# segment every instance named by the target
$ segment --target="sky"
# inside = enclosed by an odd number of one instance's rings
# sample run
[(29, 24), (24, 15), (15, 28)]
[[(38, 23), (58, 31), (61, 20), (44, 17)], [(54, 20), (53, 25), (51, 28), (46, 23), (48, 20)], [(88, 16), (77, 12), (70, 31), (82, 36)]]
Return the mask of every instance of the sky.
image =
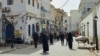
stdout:
[[(70, 15), (70, 11), (73, 10), (77, 10), (79, 8), (80, 0), (69, 0), (67, 4), (62, 8), (60, 9), (65, 9), (63, 10), (69, 14), (67, 15)], [(60, 8), (67, 0), (52, 0), (51, 4), (53, 4), (56, 8)]]

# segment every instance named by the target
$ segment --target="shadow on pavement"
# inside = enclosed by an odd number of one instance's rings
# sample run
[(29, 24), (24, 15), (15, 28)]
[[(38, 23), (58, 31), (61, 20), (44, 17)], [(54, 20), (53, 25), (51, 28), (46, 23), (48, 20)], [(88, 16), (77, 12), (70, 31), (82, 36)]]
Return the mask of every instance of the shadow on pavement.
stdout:
[(76, 51), (76, 49), (75, 49), (71, 49), (69, 50)]
[(42, 55), (49, 55), (49, 53), (47, 52), (45, 53), (39, 53)]
[[(23, 54), (28, 55), (39, 51), (42, 50), (42, 44), (39, 44), (37, 48), (34, 48), (34, 45), (24, 48), (20, 49), (17, 49), (9, 52), (3, 53), (1, 54), (17, 54), (18, 55)], [(49, 43), (49, 47), (52, 46), (57, 42), (59, 42), (55, 40), (53, 45), (50, 45)]]
[(35, 49), (34, 46), (34, 45), (27, 48), (17, 49), (9, 52), (3, 53), (1, 54), (23, 54), (27, 55), (38, 51), (42, 49), (42, 45), (38, 45), (37, 49), (36, 47)]

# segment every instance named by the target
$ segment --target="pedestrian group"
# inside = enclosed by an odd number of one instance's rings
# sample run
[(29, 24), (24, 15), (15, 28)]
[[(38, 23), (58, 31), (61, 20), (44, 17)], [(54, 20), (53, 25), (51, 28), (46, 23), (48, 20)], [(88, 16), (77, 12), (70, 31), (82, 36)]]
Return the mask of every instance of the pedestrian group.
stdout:
[[(66, 32), (58, 32), (58, 33), (55, 33), (53, 34), (53, 32), (51, 32), (48, 35), (47, 32), (42, 32), (42, 33), (40, 33), (40, 35), (38, 33), (34, 32), (33, 37), (32, 37), (34, 42), (34, 47), (37, 48), (38, 43), (42, 43), (42, 46), (43, 46), (43, 53), (48, 53), (49, 50), (49, 43), (52, 45), (53, 45), (54, 42), (54, 39), (58, 41), (61, 40), (61, 45), (63, 46), (64, 45), (64, 39), (66, 39), (66, 45), (68, 45), (69, 49), (72, 50), (73, 48), (72, 47), (73, 45), (72, 44), (73, 44), (73, 34), (71, 32), (66, 33)], [(48, 43), (48, 42), (50, 42)]]
[[(54, 41), (55, 38), (57, 41), (61, 40), (61, 44), (63, 47), (64, 43), (64, 39), (66, 39), (66, 46), (68, 43), (69, 49), (73, 50), (72, 49), (73, 44), (72, 46), (73, 38), (73, 34), (71, 32), (65, 33), (67, 32), (52, 32), (52, 31), (49, 33), (45, 31), (43, 32), (41, 32), (39, 36), (39, 33), (35, 32), (32, 34), (32, 38), (34, 43), (34, 47), (37, 48), (39, 43), (42, 43), (43, 49), (43, 53), (47, 53), (48, 50), (49, 52), (49, 45), (48, 41), (50, 41), (50, 44), (53, 45)], [(6, 32), (5, 45), (6, 47), (8, 44), (12, 47), (10, 48), (14, 48), (15, 37), (14, 34), (14, 27), (12, 23), (8, 21), (4, 24), (6, 24)], [(19, 38), (15, 38), (18, 39), (19, 41)], [(21, 42), (22, 42), (22, 41), (21, 40)]]

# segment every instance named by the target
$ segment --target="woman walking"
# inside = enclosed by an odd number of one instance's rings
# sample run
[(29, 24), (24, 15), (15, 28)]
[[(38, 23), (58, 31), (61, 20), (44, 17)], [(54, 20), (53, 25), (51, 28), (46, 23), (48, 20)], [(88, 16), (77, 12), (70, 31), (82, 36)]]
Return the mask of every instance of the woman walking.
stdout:
[(42, 39), (43, 51), (43, 53), (47, 53), (45, 52), (49, 51), (48, 39), (47, 35), (45, 33), (41, 33), (41, 36), (40, 36)]

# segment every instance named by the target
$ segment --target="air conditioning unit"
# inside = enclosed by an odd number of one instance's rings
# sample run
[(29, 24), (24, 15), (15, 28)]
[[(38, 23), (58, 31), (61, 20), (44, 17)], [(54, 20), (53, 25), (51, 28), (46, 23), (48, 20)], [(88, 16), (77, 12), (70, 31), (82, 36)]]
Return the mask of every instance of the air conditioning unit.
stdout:
[(11, 10), (10, 7), (4, 7), (2, 10), (2, 12), (8, 13), (12, 11)]

